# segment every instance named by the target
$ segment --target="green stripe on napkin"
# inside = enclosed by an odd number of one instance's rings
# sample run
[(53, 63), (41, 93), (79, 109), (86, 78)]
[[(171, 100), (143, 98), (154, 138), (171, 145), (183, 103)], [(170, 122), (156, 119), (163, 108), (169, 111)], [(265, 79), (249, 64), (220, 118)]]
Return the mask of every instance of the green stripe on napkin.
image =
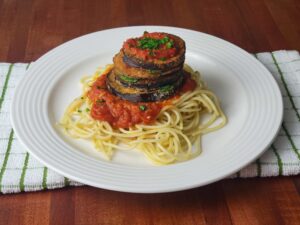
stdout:
[(1, 95), (0, 100), (0, 111), (1, 113), (2, 105), (4, 101), (5, 96), (8, 85), (8, 84), (12, 70), (13, 66), (13, 64), (10, 64), (5, 80)]

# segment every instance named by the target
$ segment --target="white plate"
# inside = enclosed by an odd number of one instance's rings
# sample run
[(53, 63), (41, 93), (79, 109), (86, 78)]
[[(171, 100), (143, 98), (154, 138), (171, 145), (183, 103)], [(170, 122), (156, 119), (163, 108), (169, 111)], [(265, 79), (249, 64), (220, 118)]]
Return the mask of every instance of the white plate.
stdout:
[[(106, 30), (82, 36), (66, 43), (50, 51), (35, 62), (17, 88), (13, 99), (12, 110), (12, 122), (17, 136), (32, 154), (44, 164), (50, 168), (65, 176), (80, 182), (97, 187), (113, 190), (129, 192), (150, 193), (176, 191), (201, 186), (218, 180), (235, 172), (255, 159), (268, 147), (277, 133), (282, 120), (283, 110), (281, 94), (277, 85), (271, 74), (252, 56), (243, 50), (221, 39), (199, 32), (179, 28), (152, 26), (139, 26), (137, 27), (128, 27)], [(228, 124), (219, 131), (203, 136), (203, 152), (199, 157), (186, 162), (160, 167), (151, 165), (142, 154), (134, 151), (118, 151), (113, 161), (109, 162), (102, 158), (102, 153), (97, 152), (89, 142), (69, 139), (56, 126), (62, 115), (64, 110), (73, 99), (81, 94), (79, 80), (84, 75), (93, 73), (97, 67), (112, 63), (112, 58), (120, 49), (124, 40), (130, 37), (140, 36), (145, 30), (166, 32), (178, 35), (186, 41), (187, 50), (186, 55), (186, 62), (201, 73), (209, 88), (213, 90), (221, 100), (223, 109), (229, 120)]]

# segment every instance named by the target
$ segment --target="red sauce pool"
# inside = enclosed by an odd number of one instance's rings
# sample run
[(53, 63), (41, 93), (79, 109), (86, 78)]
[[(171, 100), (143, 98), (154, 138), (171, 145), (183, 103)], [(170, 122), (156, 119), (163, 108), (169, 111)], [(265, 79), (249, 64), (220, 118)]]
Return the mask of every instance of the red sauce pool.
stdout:
[[(90, 112), (92, 117), (97, 120), (106, 121), (114, 127), (117, 128), (128, 128), (136, 124), (150, 124), (154, 122), (161, 110), (164, 105), (172, 104), (172, 98), (165, 101), (157, 102), (146, 102), (134, 103), (123, 99), (110, 93), (106, 87), (106, 74), (99, 77), (93, 84), (90, 90), (87, 95), (89, 99), (93, 102), (92, 107)], [(195, 81), (191, 78), (190, 74), (186, 74), (185, 82), (182, 87), (174, 98), (178, 98), (180, 94), (189, 91), (194, 90), (197, 85)]]

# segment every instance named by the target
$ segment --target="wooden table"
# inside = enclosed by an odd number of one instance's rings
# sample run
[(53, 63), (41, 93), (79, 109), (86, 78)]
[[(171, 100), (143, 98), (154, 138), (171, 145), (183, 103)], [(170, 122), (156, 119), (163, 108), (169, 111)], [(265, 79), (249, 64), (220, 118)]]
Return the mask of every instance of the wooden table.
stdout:
[[(134, 25), (165, 25), (182, 27), (196, 30), (212, 34), (227, 40), (251, 52), (272, 51), (282, 49), (293, 49), (300, 50), (300, 0), (195, 0), (185, 1), (173, 0), (129, 1), (115, 0), (111, 1), (83, 0), (0, 0), (0, 61), (19, 62), (29, 62), (35, 60), (52, 48), (66, 41), (84, 34), (109, 28)], [(300, 176), (290, 177), (238, 179), (224, 180), (204, 187), (175, 193), (149, 195), (121, 193), (88, 187), (76, 187), (33, 193), (26, 193), (7, 195), (0, 195), (0, 224), (25, 224), (32, 225), (55, 224), (140, 224), (262, 224), (266, 225), (281, 224), (300, 224)]]

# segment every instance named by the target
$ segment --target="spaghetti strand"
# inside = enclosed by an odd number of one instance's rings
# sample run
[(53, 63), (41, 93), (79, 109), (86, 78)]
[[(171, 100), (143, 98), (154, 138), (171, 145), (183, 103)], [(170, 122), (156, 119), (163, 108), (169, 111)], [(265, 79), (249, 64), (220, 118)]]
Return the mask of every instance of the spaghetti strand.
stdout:
[[(98, 70), (93, 76), (80, 79), (83, 85), (83, 96), (75, 99), (67, 108), (59, 124), (64, 130), (66, 134), (74, 138), (86, 139), (92, 141), (96, 149), (104, 153), (107, 159), (111, 159), (117, 149), (133, 150), (135, 148), (142, 152), (153, 164), (163, 165), (183, 161), (196, 157), (202, 152), (201, 145), (201, 137), (202, 135), (222, 128), (227, 123), (227, 119), (220, 106), (218, 99), (213, 92), (207, 89), (198, 72), (193, 71), (189, 66), (185, 65), (184, 67), (186, 71), (190, 72), (192, 77), (197, 81), (198, 85), (195, 90), (186, 92), (176, 99), (171, 104), (164, 106), (153, 124), (149, 125), (143, 124), (136, 124), (128, 129), (112, 127), (108, 122), (93, 119), (85, 109), (91, 107), (91, 103), (87, 97), (87, 93), (93, 83), (97, 78), (111, 69), (111, 64), (103, 69)], [(193, 143), (196, 143), (193, 149)]]

